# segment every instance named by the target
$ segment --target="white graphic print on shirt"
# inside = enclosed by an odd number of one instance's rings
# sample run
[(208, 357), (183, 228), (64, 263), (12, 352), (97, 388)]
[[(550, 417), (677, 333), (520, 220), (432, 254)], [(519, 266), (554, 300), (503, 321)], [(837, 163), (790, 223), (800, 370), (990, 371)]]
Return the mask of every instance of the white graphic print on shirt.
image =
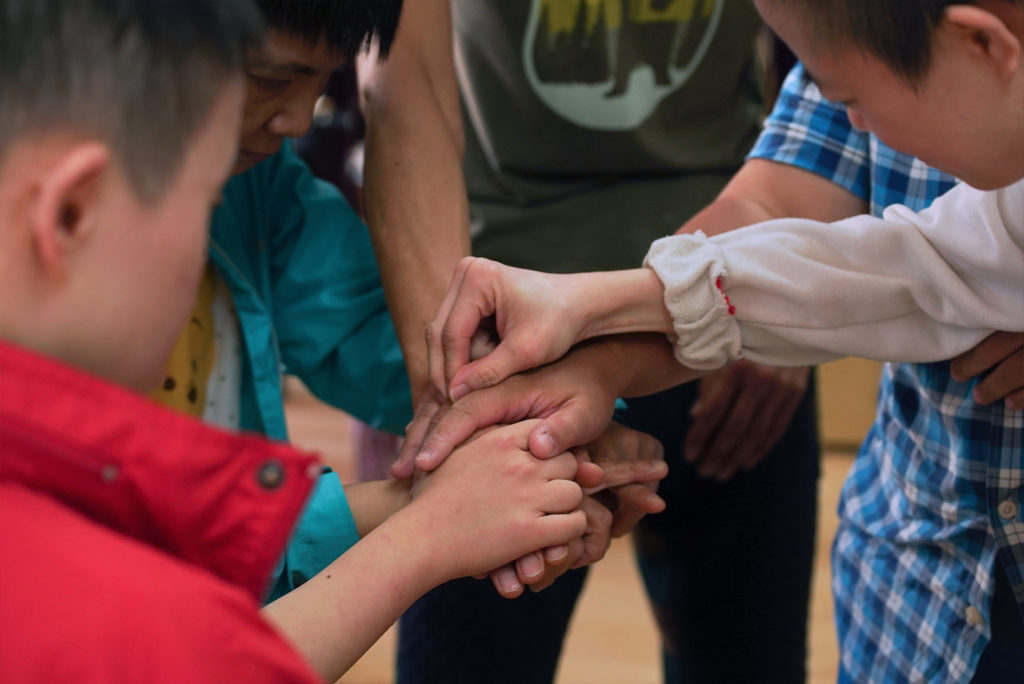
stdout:
[(523, 42), (523, 62), (528, 81), (541, 101), (560, 116), (579, 126), (600, 130), (630, 130), (639, 127), (665, 97), (685, 84), (704, 58), (721, 19), (726, 0), (532, 0), (530, 16)]

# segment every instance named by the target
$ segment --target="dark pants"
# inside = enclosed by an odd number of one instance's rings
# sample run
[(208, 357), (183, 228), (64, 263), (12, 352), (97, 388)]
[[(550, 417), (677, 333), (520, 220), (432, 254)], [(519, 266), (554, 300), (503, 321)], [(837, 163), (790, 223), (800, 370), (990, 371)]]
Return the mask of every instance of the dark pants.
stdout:
[[(814, 541), (819, 458), (813, 390), (805, 398), (787, 435), (761, 464), (723, 484), (702, 480), (680, 457), (682, 440), (689, 426), (688, 412), (697, 392), (695, 384), (631, 402), (627, 423), (662, 439), (671, 471), (659, 490), (669, 503), (665, 513), (645, 518), (634, 534), (642, 574), (663, 633), (666, 682), (745, 684), (798, 683), (804, 681), (807, 613)], [(500, 598), (488, 581), (459, 580), (437, 588), (412, 606), (399, 623), (398, 684), (475, 682), (529, 684), (553, 681), (564, 634), (585, 578), (585, 569), (565, 574), (550, 589), (511, 601)]]
[(977, 668), (972, 679), (972, 684), (1018, 684), (1024, 680), (1024, 622), (1011, 585), (1001, 562), (997, 560), (995, 569), (996, 581), (996, 589), (991, 611), (991, 624), (992, 638), (983, 652)]

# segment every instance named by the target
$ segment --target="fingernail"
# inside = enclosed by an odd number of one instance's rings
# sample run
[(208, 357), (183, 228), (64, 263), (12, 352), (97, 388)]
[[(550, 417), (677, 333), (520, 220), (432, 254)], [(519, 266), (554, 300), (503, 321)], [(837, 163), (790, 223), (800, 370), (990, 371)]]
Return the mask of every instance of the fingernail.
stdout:
[(417, 466), (422, 467), (430, 462), (432, 458), (432, 451), (425, 449), (417, 453), (414, 460)]
[(1007, 409), (1016, 411), (1021, 409), (1021, 407), (1015, 399), (1010, 398), (1005, 400), (1004, 404)]
[(550, 456), (554, 454), (556, 447), (555, 443), (547, 428), (541, 428), (538, 434), (538, 438), (545, 450), (544, 456)]
[(556, 547), (550, 547), (545, 550), (545, 557), (548, 562), (555, 563), (562, 561), (568, 554), (568, 546), (563, 544)]
[(541, 574), (544, 569), (543, 563), (538, 555), (534, 553), (522, 558), (519, 563), (519, 569), (526, 578), (533, 578)]
[(467, 384), (460, 384), (452, 389), (450, 394), (453, 402), (457, 401), (468, 394), (471, 390)]
[(507, 566), (500, 569), (496, 574), (496, 582), (504, 593), (512, 593), (519, 590), (521, 586), (514, 568)]

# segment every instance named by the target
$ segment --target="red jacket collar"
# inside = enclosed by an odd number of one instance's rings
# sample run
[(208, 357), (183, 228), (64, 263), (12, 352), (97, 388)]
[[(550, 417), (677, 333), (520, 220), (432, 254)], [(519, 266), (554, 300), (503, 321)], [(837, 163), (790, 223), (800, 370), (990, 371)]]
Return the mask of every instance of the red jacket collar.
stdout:
[(45, 494), (101, 524), (209, 571), (248, 590), (256, 599), (262, 599), (270, 576), (319, 468), (314, 457), (261, 438), (229, 434), (159, 406), (141, 396), (43, 356), (0, 342), (0, 479), (18, 483)]

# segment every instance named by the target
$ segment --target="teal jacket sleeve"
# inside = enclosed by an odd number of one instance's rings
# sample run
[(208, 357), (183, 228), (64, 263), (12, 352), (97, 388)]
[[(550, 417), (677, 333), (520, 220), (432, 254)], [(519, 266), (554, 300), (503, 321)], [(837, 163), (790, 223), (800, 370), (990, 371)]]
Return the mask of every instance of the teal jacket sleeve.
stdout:
[(410, 390), (402, 354), (386, 303), (368, 230), (335, 187), (314, 177), (302, 160), (286, 145), (276, 170), (268, 204), (275, 213), (270, 222), (270, 281), (274, 322), (285, 370), (299, 376), (317, 397), (375, 427), (400, 434), (411, 418)]
[(332, 471), (321, 475), (298, 522), (287, 547), (267, 602), (275, 599), (299, 586), (326, 567), (360, 539), (340, 481), (336, 473)]

